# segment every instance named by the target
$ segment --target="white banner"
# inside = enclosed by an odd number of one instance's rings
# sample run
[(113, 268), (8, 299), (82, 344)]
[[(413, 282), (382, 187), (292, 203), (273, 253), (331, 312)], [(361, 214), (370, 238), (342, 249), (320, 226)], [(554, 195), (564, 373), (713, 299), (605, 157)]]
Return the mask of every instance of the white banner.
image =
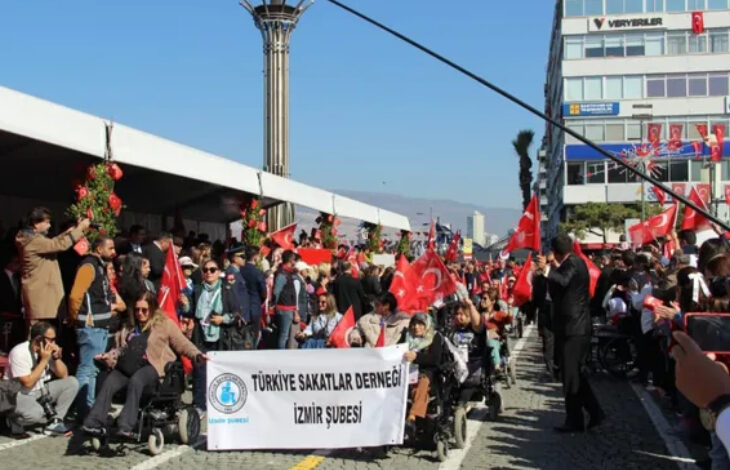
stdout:
[(402, 444), (408, 390), (408, 367), (402, 358), (407, 349), (405, 344), (383, 348), (321, 349), (210, 352), (207, 367), (207, 450), (269, 449), (317, 449), (363, 447)]

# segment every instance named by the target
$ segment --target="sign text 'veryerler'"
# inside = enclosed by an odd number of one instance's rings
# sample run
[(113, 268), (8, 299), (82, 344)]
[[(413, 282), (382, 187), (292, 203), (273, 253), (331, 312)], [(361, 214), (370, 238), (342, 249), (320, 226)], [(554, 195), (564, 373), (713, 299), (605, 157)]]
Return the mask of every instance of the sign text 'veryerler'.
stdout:
[(589, 31), (596, 31), (641, 28), (655, 28), (664, 26), (662, 17), (624, 18), (610, 18), (602, 17), (600, 18), (593, 18), (589, 19)]

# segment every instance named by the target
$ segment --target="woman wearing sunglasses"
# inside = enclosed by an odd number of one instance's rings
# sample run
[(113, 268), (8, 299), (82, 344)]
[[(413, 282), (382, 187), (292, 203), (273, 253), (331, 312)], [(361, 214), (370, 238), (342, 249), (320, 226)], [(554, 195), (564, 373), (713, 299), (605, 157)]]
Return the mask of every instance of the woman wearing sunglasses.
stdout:
[(127, 338), (126, 345), (96, 357), (114, 369), (105, 380), (88, 415), (84, 421), (82, 429), (86, 434), (94, 436), (104, 436), (108, 414), (111, 407), (113, 397), (121, 388), (127, 387), (125, 405), (117, 420), (118, 436), (127, 439), (132, 438), (137, 421), (141, 396), (144, 387), (154, 385), (164, 376), (166, 364), (176, 360), (176, 354), (186, 356), (200, 365), (208, 358), (186, 338), (176, 324), (165, 315), (158, 307), (156, 296), (150, 292), (144, 292), (133, 305), (136, 325)]
[(305, 330), (297, 334), (296, 338), (301, 342), (301, 348), (325, 348), (329, 337), (336, 327), (343, 315), (337, 311), (335, 297), (321, 288), (318, 293), (318, 312), (310, 321)]
[[(207, 259), (202, 266), (203, 283), (195, 286), (192, 302), (182, 308), (185, 316), (193, 318), (194, 324), (192, 339), (196, 346), (203, 352), (226, 350), (225, 342), (220, 340), (226, 335), (225, 330), (231, 327), (236, 320), (240, 319), (240, 305), (231, 284), (223, 281), (218, 263), (212, 259)], [(193, 367), (193, 403), (200, 413), (206, 410), (206, 369), (204, 364)]]

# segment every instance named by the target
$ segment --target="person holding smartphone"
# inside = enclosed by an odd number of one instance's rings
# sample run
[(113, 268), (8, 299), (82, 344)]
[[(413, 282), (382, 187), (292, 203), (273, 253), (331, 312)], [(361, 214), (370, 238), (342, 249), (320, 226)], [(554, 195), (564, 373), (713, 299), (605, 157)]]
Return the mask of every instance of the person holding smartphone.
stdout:
[(65, 434), (69, 429), (62, 421), (74, 400), (80, 387), (75, 377), (69, 375), (67, 366), (62, 360), (62, 351), (56, 342), (56, 329), (48, 322), (38, 322), (31, 327), (30, 335), (31, 339), (15, 346), (11, 351), (8, 358), (9, 365), (5, 380), (17, 380), (23, 387), (18, 395), (16, 408), (10, 417), (11, 427), (23, 429), (38, 426), (45, 426), (45, 431), (54, 434)]

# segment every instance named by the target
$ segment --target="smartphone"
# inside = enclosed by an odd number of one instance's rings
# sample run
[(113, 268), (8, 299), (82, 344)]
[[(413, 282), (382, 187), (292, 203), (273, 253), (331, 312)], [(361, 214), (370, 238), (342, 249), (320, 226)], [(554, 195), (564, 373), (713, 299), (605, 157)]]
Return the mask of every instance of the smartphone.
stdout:
[(696, 342), (703, 351), (726, 355), (730, 355), (730, 313), (687, 313), (684, 317), (685, 332)]

